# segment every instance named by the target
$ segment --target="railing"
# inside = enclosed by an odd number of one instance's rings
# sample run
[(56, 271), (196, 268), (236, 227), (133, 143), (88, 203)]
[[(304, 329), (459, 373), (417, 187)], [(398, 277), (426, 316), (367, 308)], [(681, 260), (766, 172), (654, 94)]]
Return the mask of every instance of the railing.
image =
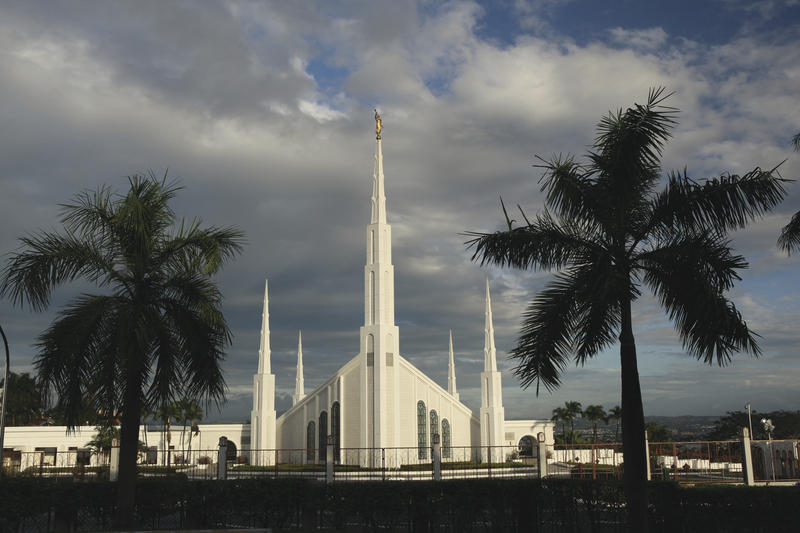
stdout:
[[(710, 441), (697, 442), (649, 443), (650, 479), (676, 481), (682, 484), (713, 483), (743, 483), (742, 453), (740, 441)], [(622, 479), (624, 471), (624, 461), (621, 444), (597, 444), (558, 445), (548, 446), (548, 476), (597, 479)], [(798, 441), (750, 441), (755, 481), (760, 483), (769, 482), (787, 482), (800, 480), (800, 469), (798, 465)]]
[[(228, 479), (258, 477), (303, 477), (321, 480), (348, 481), (424, 480), (439, 479), (510, 477), (541, 477), (536, 447), (521, 450), (513, 446), (487, 447), (455, 447), (440, 448), (441, 466), (435, 471), (432, 448), (425, 448), (421, 454), (418, 447), (394, 448), (352, 448), (332, 449), (333, 469), (330, 479), (327, 472), (327, 449), (242, 450), (224, 458), (224, 468), (220, 469), (218, 450), (151, 450), (140, 453), (137, 469), (140, 477), (177, 476), (192, 479), (214, 479), (220, 476), (221, 470)], [(685, 484), (708, 483), (744, 483), (741, 443), (737, 441), (649, 443), (650, 478), (654, 480), (670, 480)], [(80, 481), (104, 480), (109, 478), (109, 454), (78, 450), (63, 452), (5, 452), (3, 456), (4, 476), (22, 475), (64, 477)], [(591, 479), (622, 479), (625, 467), (620, 444), (550, 445), (546, 446), (546, 476)], [(752, 441), (751, 451), (756, 483), (800, 481), (797, 441)]]
[[(416, 447), (400, 448), (344, 448), (332, 451), (333, 465), (333, 481), (429, 480), (434, 478), (433, 448), (426, 448), (424, 454)], [(440, 450), (441, 461), (438, 471), (442, 479), (493, 477), (539, 477), (539, 460), (529, 456), (519, 457), (519, 452), (515, 446), (481, 447), (461, 447), (455, 446)], [(227, 479), (258, 477), (300, 477), (327, 480), (327, 449), (280, 449), (276, 450), (240, 450), (237, 454), (225, 457), (224, 473)], [(5, 452), (4, 457), (4, 475), (22, 475), (72, 477), (78, 481), (93, 481), (109, 478), (108, 453), (80, 452), (38, 452)], [(215, 450), (173, 450), (145, 450), (139, 454), (137, 470), (140, 477), (177, 476), (192, 479), (213, 479), (219, 476), (219, 453)]]

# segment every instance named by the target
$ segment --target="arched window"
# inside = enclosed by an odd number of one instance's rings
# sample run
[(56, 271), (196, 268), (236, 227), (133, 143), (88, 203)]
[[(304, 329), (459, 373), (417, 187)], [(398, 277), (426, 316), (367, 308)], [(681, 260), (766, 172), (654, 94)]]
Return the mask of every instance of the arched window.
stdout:
[(333, 436), (334, 456), (334, 461), (339, 464), (340, 460), (340, 405), (338, 401), (332, 404), (331, 409), (331, 435)]
[(441, 451), (442, 449), (442, 457), (447, 459), (451, 458), (451, 452), (450, 448), (451, 444), (451, 435), (450, 424), (447, 419), (442, 419), (442, 438), (441, 442), (442, 444)]
[(315, 427), (315, 423), (313, 420), (308, 422), (307, 430), (306, 453), (306, 460), (310, 462), (314, 462), (315, 460), (316, 430)]
[(436, 411), (432, 409), (430, 412), (430, 428), (431, 440), (433, 444), (433, 435), (439, 434), (439, 422), (438, 415)]
[(419, 459), (427, 459), (427, 420), (425, 403), (419, 400), (417, 405), (418, 411), (418, 451)]
[(328, 420), (328, 416), (326, 411), (322, 411), (319, 416), (319, 440), (318, 438), (320, 453), (320, 461), (325, 462), (327, 459), (327, 440)]
[(519, 442), (519, 453), (520, 457), (533, 457), (533, 445), (534, 443), (532, 437), (528, 436), (523, 436)]

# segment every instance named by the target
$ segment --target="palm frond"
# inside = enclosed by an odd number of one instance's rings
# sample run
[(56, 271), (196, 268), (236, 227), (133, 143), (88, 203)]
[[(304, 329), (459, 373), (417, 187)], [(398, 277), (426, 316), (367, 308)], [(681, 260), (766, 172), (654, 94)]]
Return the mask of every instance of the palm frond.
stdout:
[(684, 175), (674, 173), (670, 175), (667, 187), (654, 201), (654, 223), (673, 228), (682, 228), (700, 230), (707, 228), (720, 232), (724, 232), (745, 227), (747, 223), (762, 216), (780, 203), (785, 197), (787, 193), (784, 185), (792, 181), (780, 177), (778, 166), (768, 171), (757, 168), (741, 176), (729, 174), (725, 174), (720, 177), (696, 182), (690, 179), (684, 170)]
[(796, 212), (793, 216), (789, 223), (782, 229), (781, 234), (778, 240), (778, 247), (782, 250), (790, 254), (794, 251), (800, 250), (800, 212)]
[(529, 225), (491, 234), (472, 232), (464, 234), (475, 238), (466, 242), (467, 249), (474, 248), (472, 260), (480, 259), (480, 265), (487, 264), (501, 266), (508, 266), (521, 269), (534, 268), (546, 270), (563, 268), (585, 253), (589, 253), (597, 247), (596, 243), (584, 238), (590, 231), (576, 223), (572, 224), (556, 221), (546, 211), (537, 215)]
[(568, 278), (558, 275), (531, 303), (523, 315), (523, 324), (517, 346), (510, 351), (510, 358), (517, 360), (517, 365), (514, 369), (514, 374), (520, 379), (521, 385), (526, 388), (535, 382), (537, 397), (541, 385), (551, 392), (559, 387), (561, 382), (560, 376), (570, 359), (573, 351), (573, 340), (571, 336), (576, 316), (576, 303), (570, 296), (575, 290)]

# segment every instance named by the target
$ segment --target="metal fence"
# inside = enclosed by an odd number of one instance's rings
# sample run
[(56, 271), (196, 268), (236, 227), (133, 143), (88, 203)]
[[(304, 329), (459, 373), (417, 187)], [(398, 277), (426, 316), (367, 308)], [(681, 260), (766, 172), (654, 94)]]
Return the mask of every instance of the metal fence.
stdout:
[[(148, 450), (140, 453), (137, 469), (140, 477), (177, 476), (190, 479), (212, 479), (220, 477), (220, 472), (228, 479), (259, 477), (303, 477), (326, 481), (328, 452), (333, 460), (333, 481), (429, 480), (434, 478), (433, 449), (408, 448), (377, 448), (243, 450), (224, 456), (224, 468), (219, 465), (221, 454), (216, 450)], [(704, 442), (649, 443), (650, 478), (654, 480), (671, 480), (685, 484), (708, 483), (743, 483), (741, 442), (736, 441)], [(441, 448), (440, 479), (511, 477), (541, 477), (540, 464), (536, 447), (524, 449), (513, 446), (489, 447), (454, 447)], [(73, 451), (4, 452), (3, 457), (3, 475), (51, 476), (83, 481), (109, 479), (109, 452)], [(591, 479), (623, 479), (624, 463), (621, 444), (599, 444), (551, 445), (546, 446), (546, 476)], [(800, 466), (798, 462), (798, 441), (751, 441), (751, 451), (755, 481), (760, 483), (800, 481)]]
[[(683, 484), (712, 483), (744, 483), (741, 441), (706, 441), (693, 442), (648, 443), (650, 479), (676, 481)], [(624, 472), (624, 460), (621, 444), (548, 445), (548, 476), (599, 479), (622, 479)], [(800, 481), (800, 466), (798, 462), (798, 441), (794, 440), (776, 441), (750, 441), (754, 478), (757, 483)]]

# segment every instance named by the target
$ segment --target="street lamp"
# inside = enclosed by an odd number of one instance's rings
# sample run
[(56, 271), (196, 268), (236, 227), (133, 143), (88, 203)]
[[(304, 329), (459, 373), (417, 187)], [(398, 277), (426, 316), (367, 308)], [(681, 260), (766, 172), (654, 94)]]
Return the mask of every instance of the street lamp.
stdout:
[(746, 403), (745, 410), (746, 408), (748, 412), (749, 424), (750, 434), (750, 438), (753, 438), (752, 420), (751, 411), (751, 407), (750, 403)]
[(770, 419), (762, 419), (761, 422), (763, 424), (764, 430), (768, 436), (768, 449), (770, 457), (769, 463), (772, 471), (773, 482), (775, 479), (775, 459), (772, 447), (772, 434), (775, 428)]

